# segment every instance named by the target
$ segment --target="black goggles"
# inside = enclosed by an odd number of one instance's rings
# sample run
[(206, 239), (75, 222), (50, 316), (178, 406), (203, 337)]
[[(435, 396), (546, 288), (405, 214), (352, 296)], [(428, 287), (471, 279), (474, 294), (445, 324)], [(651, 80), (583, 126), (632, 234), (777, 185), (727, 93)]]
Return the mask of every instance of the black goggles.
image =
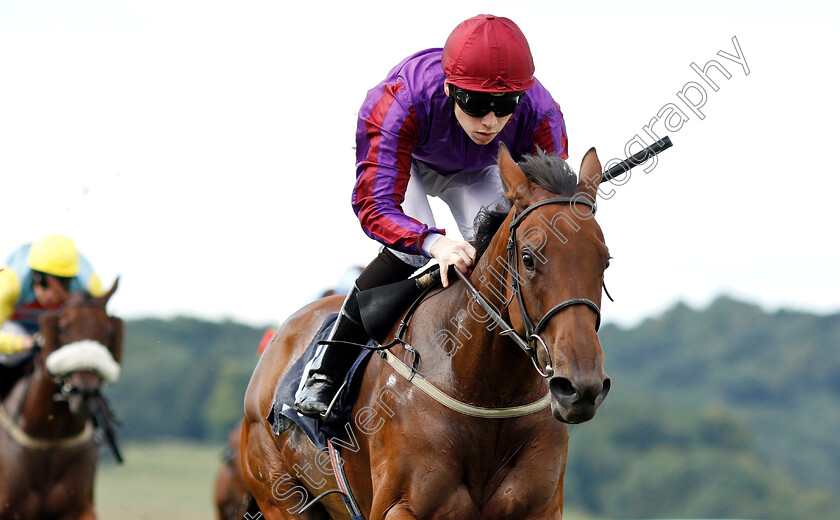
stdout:
[(455, 86), (453, 95), (456, 102), (463, 112), (472, 117), (483, 117), (492, 111), (498, 117), (504, 117), (513, 113), (526, 92), (488, 93), (465, 90)]
[[(33, 271), (33, 284), (41, 287), (45, 289), (49, 288), (48, 280), (47, 276), (51, 276), (46, 273), (38, 271)], [(72, 279), (64, 277), (53, 276), (59, 283), (63, 287), (66, 289), (69, 288), (70, 283)]]

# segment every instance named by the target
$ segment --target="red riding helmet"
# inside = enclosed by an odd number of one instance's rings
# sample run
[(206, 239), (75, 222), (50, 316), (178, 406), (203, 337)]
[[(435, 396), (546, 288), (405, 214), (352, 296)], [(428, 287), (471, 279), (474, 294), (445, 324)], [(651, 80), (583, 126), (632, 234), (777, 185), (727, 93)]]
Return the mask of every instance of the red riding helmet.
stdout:
[(513, 92), (529, 90), (535, 83), (533, 60), (527, 40), (517, 25), (507, 18), (490, 15), (478, 15), (463, 22), (456, 27), (447, 40), (442, 53), (442, 64), (448, 83), (467, 90), (482, 92)]

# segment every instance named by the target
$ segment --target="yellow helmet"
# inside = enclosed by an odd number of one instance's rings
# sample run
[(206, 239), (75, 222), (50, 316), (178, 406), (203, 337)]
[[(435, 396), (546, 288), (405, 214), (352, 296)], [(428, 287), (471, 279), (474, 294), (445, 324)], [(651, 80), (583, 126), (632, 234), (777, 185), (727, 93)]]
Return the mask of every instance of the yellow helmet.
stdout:
[(78, 253), (74, 242), (69, 238), (62, 235), (52, 234), (32, 243), (28, 260), (31, 269), (60, 277), (73, 277), (77, 275), (79, 268)]

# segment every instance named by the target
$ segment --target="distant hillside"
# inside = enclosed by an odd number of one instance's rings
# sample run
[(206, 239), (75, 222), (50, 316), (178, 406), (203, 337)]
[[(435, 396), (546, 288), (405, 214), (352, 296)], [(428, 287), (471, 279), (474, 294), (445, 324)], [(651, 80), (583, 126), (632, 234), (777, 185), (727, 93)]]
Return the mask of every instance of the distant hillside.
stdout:
[[(605, 518), (699, 517), (716, 518), (840, 519), (834, 496), (840, 495), (840, 329), (840, 315), (822, 316), (784, 311), (767, 314), (756, 306), (722, 297), (698, 312), (682, 304), (629, 330), (607, 324), (600, 333), (606, 356), (606, 369), (614, 384), (611, 394), (593, 422), (572, 428), (566, 497), (568, 505)], [(167, 320), (146, 319), (128, 322), (126, 351), (122, 381), (107, 390), (123, 423), (122, 437), (147, 440), (173, 437), (219, 441), (241, 417), (244, 392), (256, 361), (256, 350), (264, 329), (229, 322), (215, 323), (186, 318)]]
[(121, 381), (107, 390), (123, 424), (123, 436), (128, 439), (147, 440), (173, 437), (198, 440), (225, 440), (227, 431), (242, 417), (242, 405), (246, 386), (257, 360), (257, 347), (264, 330), (231, 322), (216, 323), (187, 318), (177, 318), (170, 320), (147, 319), (126, 322), (126, 344)]
[(755, 438), (759, 454), (769, 464), (785, 467), (801, 482), (808, 485), (827, 486), (840, 495), (840, 342), (840, 315), (821, 316), (785, 311), (768, 314), (756, 306), (720, 297), (703, 311), (695, 311), (683, 305), (676, 306), (658, 318), (651, 319), (630, 330), (622, 330), (613, 326), (604, 327), (600, 335), (606, 352), (607, 370), (613, 381), (613, 392), (622, 395), (651, 395), (670, 404), (686, 408), (713, 406), (731, 411), (746, 421)]

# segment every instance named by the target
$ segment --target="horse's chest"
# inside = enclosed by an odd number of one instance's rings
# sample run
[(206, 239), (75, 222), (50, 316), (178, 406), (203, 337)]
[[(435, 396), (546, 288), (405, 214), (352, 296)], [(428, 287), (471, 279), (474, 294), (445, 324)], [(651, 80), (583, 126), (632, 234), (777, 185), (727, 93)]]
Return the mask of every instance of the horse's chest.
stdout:
[(14, 469), (13, 476), (1, 471), (0, 478), (11, 477), (0, 484), (0, 518), (6, 518), (9, 513), (11, 518), (32, 519), (54, 518), (71, 511), (83, 511), (90, 505), (93, 488), (93, 477), (96, 452), (92, 445), (88, 448), (77, 448), (70, 450), (30, 450), (14, 444), (14, 449), (7, 452), (9, 467)]
[(465, 520), (498, 520), (527, 517), (546, 511), (559, 516), (560, 504), (558, 499), (563, 470), (563, 459), (544, 453), (520, 453), (516, 456), (493, 460), (474, 458), (463, 460), (454, 467), (443, 466), (437, 471), (415, 476), (411, 492), (411, 509), (419, 513), (420, 519), (457, 518)]
[[(558, 518), (562, 503), (562, 480), (565, 467), (568, 437), (566, 427), (547, 413), (505, 421), (466, 418), (422, 401), (415, 403), (412, 413), (398, 416), (393, 421), (384, 421), (384, 428), (370, 438), (373, 518), (392, 510), (404, 510), (419, 519), (502, 520), (517, 518)], [(386, 510), (376, 510), (376, 504), (385, 504)], [(422, 426), (418, 424), (418, 417), (424, 418)]]

